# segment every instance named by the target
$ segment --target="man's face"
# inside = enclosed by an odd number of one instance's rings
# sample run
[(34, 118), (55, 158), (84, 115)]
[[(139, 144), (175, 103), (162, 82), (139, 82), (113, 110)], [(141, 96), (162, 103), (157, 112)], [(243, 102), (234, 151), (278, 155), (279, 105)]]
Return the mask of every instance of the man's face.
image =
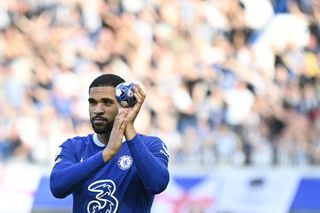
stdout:
[(110, 133), (112, 129), (114, 120), (118, 112), (118, 103), (115, 96), (115, 88), (109, 86), (104, 87), (92, 87), (89, 92), (89, 109), (90, 121), (93, 129), (97, 134), (101, 134)]

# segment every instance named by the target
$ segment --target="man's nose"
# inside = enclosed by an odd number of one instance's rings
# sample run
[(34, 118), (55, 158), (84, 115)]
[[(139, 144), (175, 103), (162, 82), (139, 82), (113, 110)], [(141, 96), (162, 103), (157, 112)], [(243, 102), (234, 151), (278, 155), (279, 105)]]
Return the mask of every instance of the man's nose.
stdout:
[(97, 103), (94, 109), (94, 113), (99, 114), (104, 112), (104, 108), (102, 107), (104, 107), (103, 103)]

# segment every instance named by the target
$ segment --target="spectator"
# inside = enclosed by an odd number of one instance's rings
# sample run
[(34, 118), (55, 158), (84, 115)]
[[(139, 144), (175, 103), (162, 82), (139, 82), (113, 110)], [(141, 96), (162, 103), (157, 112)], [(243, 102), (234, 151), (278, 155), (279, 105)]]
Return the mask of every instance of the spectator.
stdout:
[[(319, 128), (320, 84), (318, 59), (320, 55), (320, 3), (314, 0), (254, 0), (202, 1), (198, 0), (184, 1), (136, 1), (134, 5), (126, 1), (81, 0), (67, 1), (50, 0), (44, 1), (25, 1), (13, 0), (0, 2), (0, 96), (1, 104), (0, 133), (1, 149), (0, 158), (10, 160), (19, 159), (13, 150), (8, 148), (8, 133), (12, 131), (20, 138), (24, 148), (22, 152), (36, 163), (50, 164), (54, 150), (63, 137), (84, 133), (88, 127), (85, 113), (87, 99), (85, 90), (91, 80), (102, 73), (117, 73), (125, 78), (132, 79), (145, 85), (148, 98), (137, 124), (143, 133), (154, 131), (165, 137), (171, 150), (172, 163), (182, 166), (188, 162), (197, 165), (210, 165), (219, 161), (227, 165), (301, 165), (319, 164)], [(290, 137), (299, 128), (305, 132), (305, 137)], [(51, 134), (44, 130), (42, 126), (51, 126)], [(228, 140), (219, 140), (214, 136), (227, 136)], [(302, 121), (298, 124), (292, 118)]]

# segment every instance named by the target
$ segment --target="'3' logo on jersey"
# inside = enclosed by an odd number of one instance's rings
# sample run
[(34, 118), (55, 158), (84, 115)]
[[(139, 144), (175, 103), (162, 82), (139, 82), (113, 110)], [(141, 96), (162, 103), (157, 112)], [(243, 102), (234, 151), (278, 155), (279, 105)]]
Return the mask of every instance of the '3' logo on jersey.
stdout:
[(118, 201), (116, 197), (114, 197), (114, 193), (116, 189), (116, 187), (115, 183), (111, 180), (100, 180), (94, 182), (88, 186), (88, 190), (96, 194), (95, 199), (89, 202), (87, 206), (87, 213), (98, 213), (102, 212), (109, 213), (114, 213), (117, 211), (118, 205)]

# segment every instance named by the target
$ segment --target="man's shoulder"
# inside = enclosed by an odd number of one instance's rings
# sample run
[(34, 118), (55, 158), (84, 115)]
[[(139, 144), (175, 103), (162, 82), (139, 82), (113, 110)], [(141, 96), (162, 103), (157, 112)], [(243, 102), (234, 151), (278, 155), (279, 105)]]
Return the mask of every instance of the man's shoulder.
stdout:
[(138, 136), (143, 139), (154, 140), (158, 140), (159, 138), (159, 137), (151, 135), (147, 135), (142, 133), (137, 133)]
[(162, 153), (168, 158), (169, 158), (168, 149), (165, 143), (160, 137), (149, 135), (138, 134), (138, 135), (146, 145), (149, 149), (155, 150), (159, 150)]
[(144, 143), (159, 143), (163, 144), (164, 143), (161, 138), (160, 138), (156, 136), (151, 135), (147, 135), (139, 133), (138, 134), (138, 135), (142, 140)]

